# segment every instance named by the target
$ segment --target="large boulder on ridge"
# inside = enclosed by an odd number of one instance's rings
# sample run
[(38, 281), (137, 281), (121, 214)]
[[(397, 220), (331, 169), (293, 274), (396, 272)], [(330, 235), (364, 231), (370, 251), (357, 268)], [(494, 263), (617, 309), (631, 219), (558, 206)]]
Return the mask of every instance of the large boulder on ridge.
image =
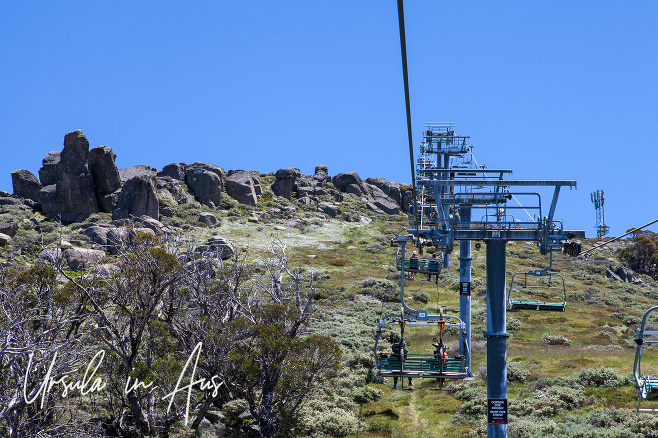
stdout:
[(121, 181), (119, 172), (115, 163), (116, 156), (110, 147), (103, 146), (99, 146), (89, 150), (89, 169), (92, 174), (97, 193), (102, 194), (109, 194), (114, 192), (121, 187)]
[(121, 183), (123, 184), (134, 177), (140, 175), (155, 176), (156, 172), (148, 165), (136, 165), (131, 167), (127, 168), (118, 169), (120, 177)]
[(400, 209), (397, 203), (395, 202), (388, 196), (379, 188), (373, 185), (365, 184), (366, 195), (370, 198), (375, 207), (384, 212), (391, 215), (396, 215), (400, 213)]
[(26, 169), (19, 169), (11, 172), (13, 191), (14, 195), (23, 198), (30, 199), (36, 202), (38, 202), (40, 198), (39, 193), (41, 189), (41, 184), (35, 175)]
[(365, 182), (368, 184), (373, 185), (377, 187), (381, 190), (401, 207), (402, 207), (402, 200), (401, 193), (400, 184), (395, 182), (387, 182), (384, 178), (378, 177), (368, 177)]
[(316, 165), (315, 168), (313, 178), (317, 181), (321, 183), (327, 181), (331, 181), (331, 178), (328, 173), (328, 169), (326, 165)]
[(297, 178), (301, 176), (300, 170), (296, 168), (287, 168), (283, 169), (280, 169), (275, 173), (276, 181), (270, 186), (275, 195), (284, 197), (290, 200), (295, 187)]
[(145, 215), (157, 219), (159, 218), (159, 202), (157, 197), (157, 193), (155, 179), (155, 175), (139, 174), (125, 182), (119, 194), (117, 206), (112, 215), (112, 219), (125, 219), (131, 215), (136, 216), (140, 216)]
[(57, 165), (59, 164), (61, 156), (61, 152), (57, 151), (51, 151), (42, 161), (42, 166), (39, 170), (39, 177), (42, 187), (50, 185), (56, 184), (57, 178)]
[(350, 172), (346, 173), (340, 173), (336, 175), (332, 178), (332, 182), (336, 188), (342, 192), (350, 193), (354, 194), (359, 197), (364, 196), (366, 192), (364, 184), (357, 172)]
[(214, 169), (205, 163), (195, 163), (186, 169), (185, 178), (187, 185), (190, 190), (195, 196), (198, 201), (213, 208), (220, 204), (223, 190), (223, 184), (222, 173)]
[(243, 204), (255, 206), (257, 202), (258, 197), (255, 186), (253, 177), (250, 173), (243, 170), (234, 170), (229, 171), (228, 175), (224, 182), (227, 194), (234, 199)]
[[(50, 168), (45, 173), (50, 177), (54, 169), (55, 183), (42, 187), (40, 193), (40, 199), (44, 215), (53, 218), (60, 218), (64, 222), (80, 222), (90, 215), (98, 212), (98, 207), (92, 175), (88, 167), (89, 144), (84, 134), (79, 130), (66, 134), (64, 142), (64, 148), (59, 156), (59, 162), (53, 165), (49, 162)], [(51, 153), (44, 162), (51, 157), (57, 157)]]
[(231, 243), (226, 239), (222, 237), (218, 236), (210, 237), (206, 243), (195, 248), (195, 252), (206, 255), (213, 256), (217, 256), (224, 260), (230, 259), (234, 254), (234, 249)]
[(163, 169), (157, 173), (157, 176), (163, 178), (167, 176), (173, 179), (183, 181), (185, 180), (185, 171), (186, 163), (172, 163), (163, 167)]

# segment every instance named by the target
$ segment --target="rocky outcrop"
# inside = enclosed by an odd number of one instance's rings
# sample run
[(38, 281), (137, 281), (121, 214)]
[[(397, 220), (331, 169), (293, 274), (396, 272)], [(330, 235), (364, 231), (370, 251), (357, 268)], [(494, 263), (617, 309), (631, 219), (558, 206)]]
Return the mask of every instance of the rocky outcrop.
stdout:
[(362, 180), (356, 172), (350, 172), (346, 173), (340, 173), (332, 178), (332, 182), (335, 187), (342, 192), (349, 193), (353, 194), (359, 197), (365, 196), (366, 192), (365, 185)]
[[(49, 168), (43, 172), (49, 179), (54, 171), (55, 177), (54, 184), (43, 186), (40, 192), (40, 199), (44, 215), (51, 218), (59, 218), (66, 223), (82, 221), (91, 214), (98, 212), (98, 208), (92, 175), (88, 167), (89, 144), (83, 132), (78, 130), (65, 135), (64, 148), (59, 156), (59, 162), (53, 165), (49, 160)], [(51, 155), (44, 160), (44, 164), (55, 155)]]
[(377, 187), (380, 189), (389, 197), (401, 207), (402, 207), (402, 200), (400, 187), (400, 183), (391, 182), (387, 182), (384, 178), (376, 177), (370, 177), (365, 180), (366, 183)]
[(291, 199), (296, 183), (297, 178), (301, 176), (300, 170), (296, 168), (288, 168), (284, 169), (279, 169), (275, 175), (276, 179), (271, 188), (275, 195), (284, 197), (287, 199)]
[(219, 176), (222, 181), (227, 177), (226, 172), (222, 168), (215, 165), (203, 162), (195, 162), (189, 166), (193, 168), (206, 170), (214, 173)]
[(157, 191), (160, 196), (171, 200), (174, 205), (188, 204), (194, 201), (193, 197), (189, 193), (186, 185), (184, 181), (165, 176), (166, 177), (157, 177), (156, 182)]
[(103, 259), (106, 255), (104, 251), (99, 250), (75, 247), (71, 247), (66, 249), (57, 247), (58, 248), (47, 248), (42, 251), (41, 252), (38, 257), (41, 260), (52, 263), (57, 263), (61, 258), (65, 261), (70, 269), (78, 271), (83, 270), (95, 263)]
[(89, 168), (92, 174), (93, 179), (100, 211), (107, 212), (112, 212), (116, 206), (118, 201), (118, 193), (114, 193), (121, 188), (121, 180), (120, 175), (115, 163), (116, 156), (113, 152), (111, 148), (104, 146), (99, 146), (89, 151)]
[(0, 233), (13, 237), (16, 233), (18, 230), (18, 222), (12, 221), (3, 221), (5, 222), (0, 222)]
[(230, 259), (234, 255), (234, 251), (233, 247), (229, 241), (221, 237), (215, 236), (208, 239), (206, 243), (195, 248), (195, 252), (203, 254), (211, 255), (215, 255), (219, 257), (223, 260)]
[(118, 169), (120, 177), (121, 183), (123, 184), (134, 177), (140, 175), (152, 176), (156, 176), (156, 172), (148, 165), (137, 165), (128, 168)]
[(254, 186), (254, 190), (258, 199), (259, 198), (263, 195), (263, 192), (260, 180), (258, 176), (256, 176), (250, 172), (250, 175), (252, 179), (252, 182)]
[(408, 189), (402, 189), (401, 192), (401, 200), (402, 198), (401, 206), (403, 211), (405, 212), (409, 212), (412, 205), (413, 199), (413, 192), (411, 188), (406, 188)]
[(171, 231), (166, 227), (165, 227), (163, 223), (149, 215), (143, 215), (132, 219), (135, 227), (147, 228), (152, 230), (156, 234), (162, 231), (169, 233)]
[(12, 172), (11, 175), (14, 195), (23, 198), (30, 199), (38, 203), (40, 197), (39, 193), (41, 189), (41, 185), (37, 177), (29, 171), (25, 169), (20, 169)]
[(358, 186), (362, 186), (363, 182), (357, 172), (350, 172), (346, 173), (340, 173), (336, 175), (332, 178), (332, 182), (337, 189), (343, 192), (347, 192), (348, 186), (352, 185)]
[(327, 181), (331, 181), (331, 178), (328, 173), (328, 169), (326, 165), (316, 165), (314, 172), (313, 179), (321, 183)]
[(216, 216), (211, 213), (203, 212), (204, 213), (200, 213), (199, 220), (202, 223), (209, 227), (216, 225), (218, 221)]
[(606, 270), (606, 277), (615, 280), (623, 282), (634, 282), (634, 276), (635, 272), (631, 269), (623, 266), (614, 267), (610, 265)]
[(42, 187), (56, 184), (57, 178), (57, 166), (60, 161), (60, 151), (54, 151), (49, 153), (49, 155), (42, 160), (42, 166), (39, 170), (39, 179), (41, 183)]
[(104, 194), (113, 193), (121, 187), (121, 180), (120, 175), (115, 163), (116, 156), (110, 147), (103, 146), (99, 146), (90, 150), (89, 155), (89, 168), (92, 174), (93, 180), (97, 191)]
[(117, 207), (120, 191), (116, 192), (107, 194), (97, 194), (97, 201), (99, 206), (99, 210), (103, 212), (111, 212)]
[[(198, 201), (212, 208), (216, 207), (220, 204), (223, 188), (222, 173), (220, 168), (204, 163), (195, 163), (186, 169), (185, 178), (187, 185)], [(218, 172), (212, 168), (220, 169)]]
[(103, 259), (106, 255), (104, 251), (84, 248), (72, 248), (64, 251), (63, 256), (70, 269), (78, 271), (82, 270)]
[(11, 238), (10, 236), (3, 233), (0, 233), (0, 246), (2, 246), (6, 245), (11, 242)]
[(159, 203), (157, 196), (155, 181), (155, 173), (150, 175), (146, 174), (138, 174), (124, 183), (118, 198), (117, 206), (112, 215), (112, 219), (121, 219), (129, 217), (130, 215), (137, 216), (145, 215), (157, 219), (159, 215), (158, 207)]
[(29, 200), (27, 200), (14, 196), (10, 196), (8, 197), (0, 197), (0, 205), (14, 205), (18, 206), (25, 207), (27, 206), (26, 201), (33, 204), (33, 201)]
[(376, 207), (385, 213), (392, 215), (396, 215), (400, 213), (399, 205), (396, 203), (379, 188), (373, 185), (365, 184), (365, 188), (367, 197), (371, 200), (370, 202)]
[(340, 214), (342, 212), (341, 211), (340, 207), (334, 204), (326, 202), (320, 202), (318, 205), (318, 211), (325, 213), (328, 216), (333, 218)]
[(157, 173), (157, 177), (165, 177), (167, 176), (173, 179), (183, 181), (185, 180), (185, 171), (186, 163), (172, 163), (164, 166), (162, 170)]
[(253, 176), (250, 173), (243, 170), (233, 170), (229, 172), (225, 182), (226, 191), (229, 196), (243, 204), (255, 206), (257, 202), (258, 196), (255, 188)]

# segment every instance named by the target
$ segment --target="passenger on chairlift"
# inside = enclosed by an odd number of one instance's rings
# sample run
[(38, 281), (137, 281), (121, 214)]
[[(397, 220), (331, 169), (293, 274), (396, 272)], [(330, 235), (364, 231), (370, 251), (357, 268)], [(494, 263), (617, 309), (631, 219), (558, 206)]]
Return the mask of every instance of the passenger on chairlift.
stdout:
[(440, 339), (438, 343), (435, 343), (431, 344), (435, 347), (434, 356), (438, 362), (441, 358), (446, 361), (449, 357), (447, 351), (447, 347), (444, 343), (442, 339)]
[(438, 285), (439, 265), (440, 261), (437, 257), (436, 253), (433, 253), (431, 258), (429, 259), (428, 264), (428, 268), (427, 281), (431, 281), (432, 274), (433, 276), (434, 274), (436, 278), (435, 281)]
[[(400, 357), (402, 361), (406, 360), (408, 354), (408, 350), (405, 346), (404, 340), (402, 340), (398, 343), (393, 343), (392, 346), (393, 353), (391, 354), (394, 356)], [(394, 382), (392, 389), (397, 389), (398, 377), (394, 376), (393, 378)], [(412, 387), (413, 385), (412, 377), (408, 377), (408, 386)]]
[(410, 279), (413, 280), (419, 268), (419, 258), (416, 251), (413, 251), (411, 256), (410, 257), (409, 261)]

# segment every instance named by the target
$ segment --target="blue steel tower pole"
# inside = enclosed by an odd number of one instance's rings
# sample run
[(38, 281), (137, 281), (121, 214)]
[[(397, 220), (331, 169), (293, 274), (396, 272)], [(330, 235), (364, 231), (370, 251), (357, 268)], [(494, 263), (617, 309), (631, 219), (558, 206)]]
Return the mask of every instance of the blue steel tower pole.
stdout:
[(505, 250), (506, 242), (500, 238), (487, 241), (486, 307), (487, 311), (487, 331), (485, 335), (487, 339), (487, 387), (488, 409), (488, 438), (507, 437), (507, 392), (506, 369), (506, 343), (509, 336), (506, 332), (506, 295), (505, 291), (506, 285), (506, 259)]
[[(472, 377), (470, 348), (471, 342), (471, 246), (471, 240), (460, 240), (460, 300), (459, 315), (465, 326), (464, 332), (460, 332), (459, 354), (466, 356), (467, 377)], [(471, 223), (471, 206), (462, 205), (460, 208), (460, 222)], [(468, 344), (469, 349), (465, 348)]]
[[(443, 169), (448, 169), (450, 164), (450, 155), (446, 152), (443, 156)], [(444, 259), (443, 263), (445, 269), (449, 268), (450, 262), (450, 257), (447, 251), (444, 255)], [(449, 217), (449, 206), (445, 204), (444, 209), (444, 217), (447, 218)], [(448, 189), (447, 187), (443, 187), (444, 194)], [(444, 174), (443, 178), (447, 180), (447, 175)], [(440, 205), (440, 203), (437, 199), (437, 205)], [(437, 160), (440, 161), (440, 158)]]

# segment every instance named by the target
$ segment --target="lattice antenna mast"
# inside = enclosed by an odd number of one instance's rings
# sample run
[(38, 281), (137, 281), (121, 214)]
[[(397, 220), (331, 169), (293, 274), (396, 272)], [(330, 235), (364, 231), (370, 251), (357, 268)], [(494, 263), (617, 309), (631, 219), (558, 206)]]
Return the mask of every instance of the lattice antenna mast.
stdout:
[(605, 223), (604, 214), (604, 194), (603, 190), (597, 190), (591, 193), (591, 201), (594, 205), (596, 212), (596, 223), (597, 237), (602, 238), (608, 234), (609, 228)]

